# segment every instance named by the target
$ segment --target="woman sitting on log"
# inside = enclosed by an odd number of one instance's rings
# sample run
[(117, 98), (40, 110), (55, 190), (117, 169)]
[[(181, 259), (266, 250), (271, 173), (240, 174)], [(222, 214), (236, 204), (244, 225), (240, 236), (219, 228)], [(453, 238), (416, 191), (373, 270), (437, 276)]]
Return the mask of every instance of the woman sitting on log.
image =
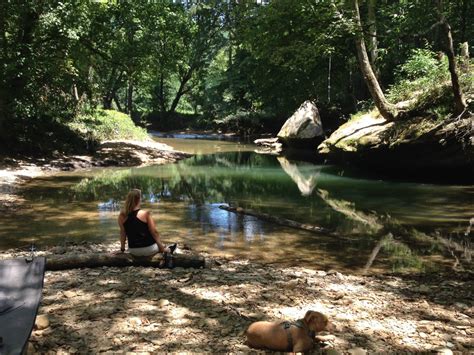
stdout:
[(160, 236), (156, 228), (154, 220), (151, 216), (150, 212), (140, 209), (141, 197), (141, 191), (138, 189), (132, 189), (127, 195), (124, 207), (119, 216), (118, 221), (120, 228), (120, 234), (121, 252), (125, 252), (125, 243), (128, 239), (128, 252), (135, 256), (151, 256), (159, 252), (164, 253), (173, 253), (176, 248), (176, 243), (167, 248), (161, 241)]

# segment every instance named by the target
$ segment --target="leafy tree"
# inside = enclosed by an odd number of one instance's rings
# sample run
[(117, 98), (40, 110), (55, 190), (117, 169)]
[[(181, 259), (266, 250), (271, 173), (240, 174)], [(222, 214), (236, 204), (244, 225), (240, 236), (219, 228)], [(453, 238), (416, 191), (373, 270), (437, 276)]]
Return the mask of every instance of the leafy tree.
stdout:
[(174, 113), (184, 95), (191, 93), (192, 89), (191, 82), (206, 70), (222, 45), (222, 2), (214, 1), (212, 2), (198, 2), (190, 6), (179, 4), (169, 4), (164, 16), (152, 19), (157, 30), (150, 34), (150, 39), (153, 44), (153, 56), (150, 64), (155, 77), (150, 79), (153, 85), (152, 97), (158, 102), (154, 106), (162, 112)]

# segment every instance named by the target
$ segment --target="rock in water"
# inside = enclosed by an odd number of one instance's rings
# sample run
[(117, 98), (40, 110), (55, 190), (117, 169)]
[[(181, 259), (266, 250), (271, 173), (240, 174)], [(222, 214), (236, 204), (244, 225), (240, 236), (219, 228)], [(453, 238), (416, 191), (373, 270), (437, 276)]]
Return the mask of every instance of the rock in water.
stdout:
[(254, 143), (261, 148), (255, 151), (258, 153), (261, 154), (268, 154), (279, 155), (283, 148), (282, 144), (277, 137), (273, 137), (275, 138), (268, 138), (258, 139), (254, 140)]
[(322, 124), (318, 110), (315, 104), (307, 99), (299, 108), (284, 124), (277, 135), (277, 137), (287, 145), (293, 147), (303, 148), (305, 147), (310, 148), (315, 147), (322, 142), (324, 135)]
[(413, 118), (395, 121), (388, 121), (379, 115), (377, 111), (373, 111), (352, 119), (338, 128), (335, 132), (318, 147), (318, 152), (330, 161), (350, 162), (359, 166), (374, 168), (396, 174), (403, 173), (404, 178), (408, 175), (447, 177), (451, 179), (471, 181), (472, 172), (474, 168), (474, 115), (461, 119), (454, 118), (441, 121), (434, 120), (431, 116)]

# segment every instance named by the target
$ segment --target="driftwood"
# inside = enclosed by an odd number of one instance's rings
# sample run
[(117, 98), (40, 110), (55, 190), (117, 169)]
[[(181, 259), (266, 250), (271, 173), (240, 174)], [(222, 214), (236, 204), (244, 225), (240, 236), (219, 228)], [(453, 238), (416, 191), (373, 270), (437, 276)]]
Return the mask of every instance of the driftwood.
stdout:
[(245, 210), (241, 208), (230, 207), (228, 206), (222, 205), (218, 208), (231, 212), (236, 213), (253, 216), (263, 220), (275, 223), (281, 225), (294, 228), (308, 231), (318, 233), (330, 234), (331, 232), (330, 230), (319, 226), (309, 224), (305, 224), (301, 223), (291, 220), (283, 218), (277, 217), (267, 214), (263, 213), (259, 213), (249, 210)]
[[(158, 254), (152, 257), (134, 257), (130, 254), (126, 253), (118, 254), (112, 254), (99, 253), (95, 254), (58, 255), (48, 256), (46, 262), (46, 270), (63, 270), (79, 268), (94, 268), (106, 266), (111, 267), (141, 266), (158, 267), (163, 267), (163, 258), (162, 254)], [(205, 259), (201, 256), (193, 254), (173, 254), (173, 267), (198, 268), (205, 266)]]

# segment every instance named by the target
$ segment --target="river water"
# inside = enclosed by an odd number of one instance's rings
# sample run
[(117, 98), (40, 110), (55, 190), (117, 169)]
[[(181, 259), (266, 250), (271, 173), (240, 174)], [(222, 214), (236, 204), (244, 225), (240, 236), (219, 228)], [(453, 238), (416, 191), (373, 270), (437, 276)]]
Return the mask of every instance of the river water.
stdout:
[[(326, 166), (255, 153), (255, 146), (237, 142), (160, 137), (156, 140), (197, 155), (174, 164), (124, 169), (113, 168), (95, 169), (56, 174), (31, 180), (22, 193), (27, 205), (16, 216), (0, 215), (0, 250), (13, 247), (26, 248), (33, 242), (40, 248), (85, 240), (95, 242), (118, 240), (117, 216), (125, 195), (130, 188), (141, 188), (144, 198), (143, 208), (151, 210), (164, 242), (175, 242), (215, 255), (256, 259), (262, 262), (312, 266), (320, 268), (356, 272), (429, 272), (471, 267), (472, 247), (470, 243), (469, 221), (473, 216), (474, 187), (412, 183), (362, 178), (359, 174), (334, 166)], [(256, 212), (328, 228), (332, 233), (317, 234), (270, 223), (255, 217), (231, 213), (219, 208), (221, 204), (237, 206)]]

